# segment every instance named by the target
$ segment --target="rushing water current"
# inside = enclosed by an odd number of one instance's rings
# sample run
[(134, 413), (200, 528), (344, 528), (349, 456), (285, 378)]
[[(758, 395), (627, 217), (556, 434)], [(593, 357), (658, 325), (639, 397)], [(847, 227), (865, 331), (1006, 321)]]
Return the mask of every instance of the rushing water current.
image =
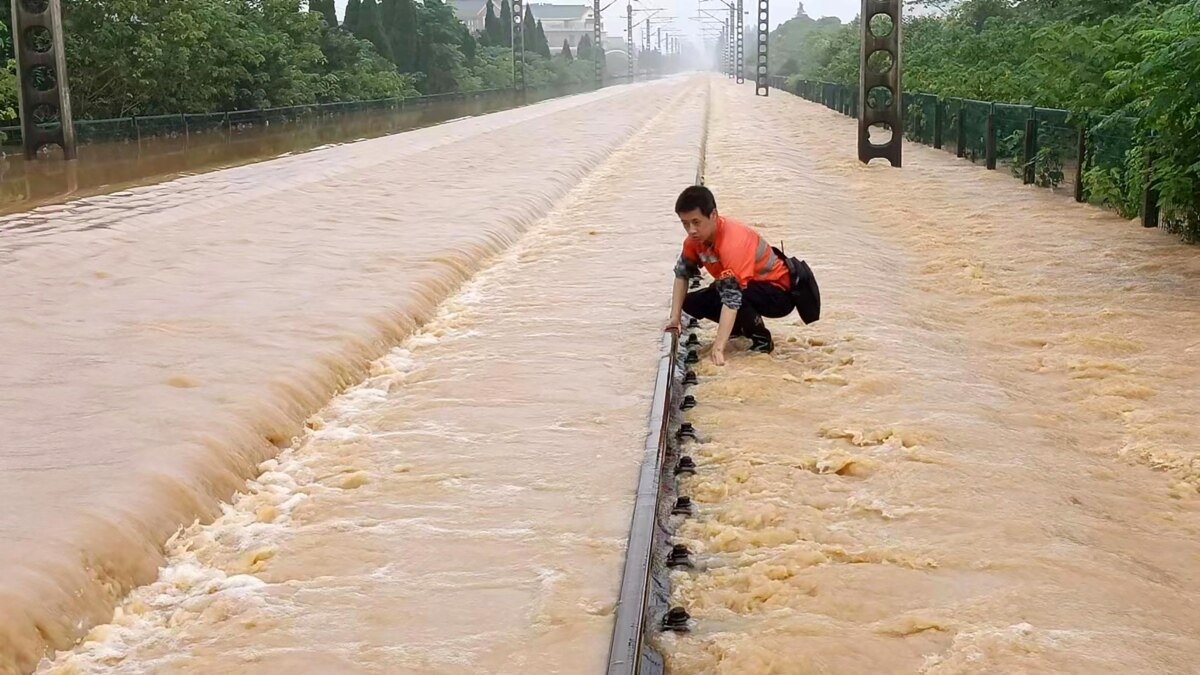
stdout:
[[(695, 77), (610, 89), (432, 128), (38, 210), (5, 232), (0, 248), (1, 427), (6, 435), (0, 475), (0, 671), (31, 670), (46, 646), (63, 649), (98, 623), (81, 646), (45, 666), (50, 672), (217, 672), (258, 667), (263, 672), (418, 672), (516, 668), (527, 657), (591, 662), (603, 656), (626, 530), (662, 313), (647, 286), (667, 287), (677, 231), (671, 199), (694, 176), (707, 83)], [(169, 535), (198, 516), (210, 525), (190, 527), (162, 548)], [(488, 269), (438, 311), (461, 283), (486, 265)], [(367, 381), (325, 406), (340, 389)]]
[(681, 483), (699, 509), (675, 534), (694, 551), (695, 569), (672, 572), (672, 602), (692, 613), (691, 632), (651, 636), (673, 674), (1193, 673), (1200, 654), (1200, 365), (1200, 257), (1173, 238), (921, 146), (907, 145), (904, 169), (855, 162), (853, 121), (779, 91), (764, 99), (719, 77), (694, 76), (609, 90), (11, 216), (0, 222), (0, 430), (0, 673), (589, 673), (603, 670), (674, 259), (683, 235), (670, 209), (676, 192), (693, 179), (708, 108), (707, 180), (723, 213), (744, 220), (812, 265), (822, 285), (822, 321), (769, 320), (778, 347), (773, 355), (748, 355), (735, 339), (726, 368), (697, 365), (695, 474)]
[(728, 367), (699, 366), (698, 406), (687, 413), (702, 441), (689, 449), (700, 468), (682, 487), (698, 504), (698, 516), (684, 523), (678, 539), (693, 549), (699, 570), (674, 573), (674, 602), (693, 614), (692, 633), (660, 639), (673, 673), (965, 673), (1195, 673), (1200, 651), (1200, 374), (1200, 255), (1177, 240), (926, 147), (907, 144), (904, 169), (856, 163), (854, 120), (778, 92), (763, 102), (746, 89), (719, 86), (713, 103), (706, 178), (727, 213), (742, 216), (811, 264), (822, 285), (824, 316), (810, 327), (793, 318), (771, 322), (779, 349), (770, 357), (736, 352)]

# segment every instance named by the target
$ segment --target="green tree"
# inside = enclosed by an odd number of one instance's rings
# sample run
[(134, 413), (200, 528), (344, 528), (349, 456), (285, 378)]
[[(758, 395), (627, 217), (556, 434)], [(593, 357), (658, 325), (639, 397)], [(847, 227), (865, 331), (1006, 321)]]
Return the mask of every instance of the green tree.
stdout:
[(568, 61), (573, 61), (574, 59), (570, 47), (569, 40), (565, 39), (564, 40), (560, 53), (560, 55)]
[(377, 53), (372, 44), (340, 29), (327, 29), (322, 36), (321, 48), (326, 60), (326, 71), (322, 77), (318, 101), (325, 102), (371, 100), (416, 95), (417, 91), (410, 77), (402, 76), (391, 63)]
[[(17, 119), (17, 109), (18, 100), (17, 85), (14, 60), (6, 58), (0, 69), (0, 118), (7, 120)], [(0, 43), (7, 43), (9, 34), (8, 24), (0, 23)], [(3, 140), (4, 135), (0, 133), (0, 140)]]
[(513, 86), (512, 71), (512, 55), (510, 47), (502, 46), (491, 46), (479, 50), (472, 71), (479, 79), (481, 87), (489, 89), (502, 88), (509, 88)]
[(348, 0), (344, 18), (342, 24), (347, 30), (357, 34), (359, 29), (359, 22), (363, 0)]
[(417, 70), (424, 76), (418, 85), (423, 93), (432, 94), (475, 89), (479, 87), (478, 78), (471, 73), (468, 67), (468, 58), (463, 52), (464, 43), (473, 41), (463, 24), (457, 20), (451, 7), (440, 0), (425, 0), (418, 11), (419, 29), (420, 33), (417, 60)]
[(585, 33), (581, 38), (577, 46), (576, 55), (581, 60), (591, 60), (593, 57), (591, 36)]
[[(816, 20), (804, 13), (802, 2), (795, 17), (777, 27), (770, 36), (771, 54), (770, 62), (773, 74), (801, 74), (807, 77), (813, 77), (831, 60), (826, 52), (827, 39), (845, 29), (837, 18)], [(746, 49), (744, 55), (746, 72), (752, 72), (758, 56), (750, 49)], [(756, 44), (752, 35), (745, 40), (746, 45)]]
[[(1200, 0), (915, 0), (907, 4), (939, 10), (908, 17), (904, 27), (903, 64), (906, 90), (1090, 113), (1096, 142), (1085, 181), (1093, 198), (1131, 217), (1138, 212), (1146, 156), (1154, 157), (1153, 180), (1161, 195), (1164, 223), (1187, 238), (1200, 240), (1200, 127), (1200, 97), (1194, 84), (1200, 77)], [(859, 41), (857, 23), (830, 30), (816, 30), (811, 20), (802, 14), (781, 26), (772, 35), (773, 55), (786, 54), (785, 67), (798, 66), (797, 76), (854, 85), (858, 79)], [(1052, 168), (1057, 160), (1043, 152), (1034, 161)], [(1009, 152), (1020, 154), (1019, 137)], [(1043, 151), (1060, 152), (1044, 144)]]
[(530, 4), (526, 3), (525, 8), (524, 18), (522, 22), (522, 30), (524, 34), (524, 48), (526, 52), (530, 52), (546, 56), (548, 53), (548, 48), (543, 48), (544, 34), (539, 34), (538, 27), (538, 23), (532, 12)]
[(1150, 5), (1143, 5), (1127, 24), (1140, 58), (1136, 61), (1124, 61), (1105, 76), (1112, 86), (1108, 93), (1108, 102), (1117, 107), (1114, 116), (1137, 116), (1143, 124), (1141, 142), (1154, 159), (1153, 181), (1159, 192), (1168, 227), (1177, 230), (1189, 241), (1200, 241), (1200, 145), (1195, 141), (1200, 134), (1200, 94), (1195, 86), (1200, 80), (1200, 0), (1194, 0), (1158, 12)]
[(384, 26), (381, 10), (376, 0), (362, 0), (362, 5), (354, 31), (357, 36), (372, 43), (380, 54), (395, 64), (397, 60), (387, 32)]
[(538, 52), (549, 59), (551, 55), (549, 44), (543, 28), (542, 22), (539, 19), (536, 23), (536, 28)]
[(495, 46), (500, 46), (505, 44), (505, 38), (507, 34), (506, 26), (502, 25), (501, 18), (497, 16), (493, 0), (488, 0), (485, 19), (485, 33), (488, 45)]
[[(381, 98), (512, 86), (511, 52), (507, 46), (509, 3), (503, 0), (497, 20), (493, 1), (493, 29), (505, 46), (480, 46), (443, 0), (350, 0), (345, 18), (338, 27), (332, 0), (63, 0), (74, 112), (79, 119), (220, 111)], [(529, 86), (573, 84), (592, 80), (592, 64), (550, 57), (543, 31), (528, 13), (526, 68)], [(0, 72), (0, 114), (15, 116), (16, 97), (14, 65), (10, 58)], [(0, 26), (6, 17), (7, 3), (0, 3)], [(0, 41), (7, 41), (7, 32), (0, 27)]]
[(412, 0), (382, 0), (381, 19), (392, 53), (392, 60), (402, 72), (414, 72), (417, 68), (420, 35), (416, 6)]
[(326, 26), (333, 28), (338, 26), (338, 22), (334, 0), (309, 0), (309, 11), (317, 14), (324, 19)]
[(513, 25), (511, 8), (509, 0), (501, 0), (500, 20), (501, 40), (503, 46), (512, 47), (512, 29)]

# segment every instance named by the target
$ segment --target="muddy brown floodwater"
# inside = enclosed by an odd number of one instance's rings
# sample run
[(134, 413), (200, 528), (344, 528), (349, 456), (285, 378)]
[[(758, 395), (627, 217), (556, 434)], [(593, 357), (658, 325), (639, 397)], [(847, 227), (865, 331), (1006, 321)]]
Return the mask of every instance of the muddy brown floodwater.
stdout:
[(771, 322), (779, 348), (773, 356), (736, 354), (727, 368), (699, 367), (698, 406), (687, 413), (702, 437), (692, 449), (700, 469), (682, 490), (695, 496), (699, 515), (685, 524), (678, 538), (695, 550), (699, 571), (674, 573), (674, 599), (695, 617), (692, 633), (661, 638), (672, 673), (938, 673), (1194, 673), (1200, 654), (1200, 403), (1200, 256), (1177, 240), (921, 146), (907, 145), (904, 170), (855, 161), (854, 121), (790, 95), (755, 100), (752, 90), (716, 82), (706, 179), (729, 214), (744, 218), (811, 264), (823, 287), (824, 317), (807, 328), (793, 318)]
[(377, 109), (353, 109), (353, 105), (316, 107), (303, 114), (294, 109), (233, 113), (231, 118), (213, 115), (142, 118), (136, 124), (132, 118), (79, 123), (79, 161), (24, 161), (20, 145), (3, 147), (7, 156), (0, 157), (0, 232), (21, 227), (24, 212), (39, 206), (106, 194), (130, 188), (307, 151), (335, 144), (358, 141), (514, 107), (524, 101), (529, 103), (577, 92), (578, 87), (558, 87), (528, 91), (523, 98), (507, 91), (476, 92), (458, 97), (448, 95), (409, 99), (391, 109), (379, 109), (388, 102), (376, 102)]
[[(695, 76), (619, 87), (417, 131), (38, 210), (28, 217), (40, 225), (5, 234), (0, 255), (1, 426), (6, 434), (0, 490), (0, 672), (30, 672), (47, 646), (63, 650), (46, 672), (408, 672), (521, 671), (524, 663), (593, 663), (605, 654), (661, 325), (661, 299), (632, 289), (667, 282), (677, 226), (670, 211), (671, 195), (695, 175), (706, 84)], [(624, 247), (630, 271), (612, 275), (612, 251)], [(490, 269), (440, 309), (461, 283), (490, 263)], [(197, 525), (161, 544), (198, 515), (208, 526)], [(366, 381), (326, 407), (335, 393)]]
[(719, 77), (696, 76), (614, 89), (27, 213), (0, 243), (0, 427), (6, 432), (0, 480), (0, 672), (33, 670), (47, 645), (63, 650), (37, 665), (38, 673), (598, 673), (607, 650), (673, 258), (682, 238), (669, 203), (695, 170), (706, 97), (712, 92), (706, 179), (722, 208), (809, 261), (823, 285), (824, 318), (813, 326), (775, 319), (776, 354), (749, 356), (737, 344), (723, 370), (702, 362), (695, 409), (697, 475), (682, 482), (700, 508), (677, 534), (695, 553), (698, 569), (673, 573), (673, 600), (694, 616), (690, 634), (657, 636), (671, 673), (1191, 673), (1200, 654), (1200, 405), (1200, 257), (1174, 239), (924, 147), (908, 145), (904, 170), (855, 162), (853, 121), (779, 91), (764, 99)]

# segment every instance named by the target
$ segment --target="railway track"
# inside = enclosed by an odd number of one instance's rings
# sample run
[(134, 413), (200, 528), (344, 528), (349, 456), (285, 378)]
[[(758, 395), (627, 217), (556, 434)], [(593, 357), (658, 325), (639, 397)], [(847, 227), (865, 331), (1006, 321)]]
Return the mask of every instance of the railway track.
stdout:
[(640, 474), (607, 671), (609, 675), (652, 675), (663, 672), (663, 659), (650, 644), (649, 638), (654, 631), (686, 631), (690, 620), (686, 608), (669, 606), (671, 568), (692, 566), (691, 553), (683, 546), (670, 543), (678, 522), (694, 513), (691, 499), (678, 490), (678, 476), (696, 472), (696, 464), (686, 453), (686, 441), (697, 437), (692, 425), (682, 420), (682, 412), (695, 405), (695, 397), (685, 392), (697, 382), (697, 375), (689, 368), (698, 358), (694, 321), (682, 335), (669, 333), (664, 336), (654, 392), (644, 459)]
[[(684, 545), (672, 545), (671, 540), (678, 522), (694, 513), (690, 497), (679, 493), (677, 477), (696, 471), (694, 460), (684, 452), (687, 439), (695, 440), (696, 434), (691, 424), (684, 421), (682, 413), (696, 404), (695, 397), (685, 392), (699, 381), (689, 366), (699, 361), (698, 351), (697, 320), (685, 316), (684, 329), (679, 334), (664, 333), (649, 419), (649, 428), (638, 484), (607, 669), (608, 675), (657, 675), (665, 672), (663, 659), (648, 640), (655, 631), (687, 631), (690, 619), (685, 607), (671, 607), (669, 573), (672, 568), (692, 566), (691, 554)], [(706, 105), (695, 183), (703, 186), (710, 110)], [(700, 287), (701, 279), (697, 277), (691, 280), (691, 288)], [(706, 103), (712, 94), (706, 91)]]

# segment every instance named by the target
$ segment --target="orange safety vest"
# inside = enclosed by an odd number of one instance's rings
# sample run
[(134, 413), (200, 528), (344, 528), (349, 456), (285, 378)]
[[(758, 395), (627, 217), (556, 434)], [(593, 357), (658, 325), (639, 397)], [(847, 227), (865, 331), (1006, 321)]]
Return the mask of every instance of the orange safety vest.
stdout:
[(689, 238), (684, 241), (683, 258), (694, 266), (703, 265), (714, 279), (735, 278), (740, 288), (745, 289), (750, 281), (771, 283), (786, 291), (790, 289), (789, 271), (783, 261), (777, 256), (767, 242), (755, 231), (742, 223), (719, 215), (712, 243), (697, 242)]

